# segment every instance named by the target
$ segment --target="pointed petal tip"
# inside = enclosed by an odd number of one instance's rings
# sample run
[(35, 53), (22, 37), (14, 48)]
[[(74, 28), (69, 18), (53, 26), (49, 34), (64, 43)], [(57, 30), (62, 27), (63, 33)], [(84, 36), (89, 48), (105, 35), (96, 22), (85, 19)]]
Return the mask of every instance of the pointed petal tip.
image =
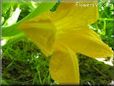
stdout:
[(103, 57), (113, 57), (114, 53), (112, 49), (112, 48), (105, 44), (104, 48), (105, 50), (103, 51), (105, 51), (104, 55), (106, 56)]

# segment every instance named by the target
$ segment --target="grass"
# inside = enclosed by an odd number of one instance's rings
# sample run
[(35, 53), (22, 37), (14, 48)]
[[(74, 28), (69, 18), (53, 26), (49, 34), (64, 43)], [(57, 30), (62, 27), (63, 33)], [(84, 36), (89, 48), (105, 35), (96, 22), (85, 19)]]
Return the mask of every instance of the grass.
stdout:
[(3, 47), (3, 52), (4, 50), (2, 62), (3, 62), (3, 79), (8, 79), (6, 80), (8, 84), (12, 85), (16, 84), (18, 85), (22, 84), (24, 85), (31, 84), (35, 85), (40, 84), (45, 84), (43, 83), (48, 84), (53, 83), (53, 80), (51, 80), (48, 69), (49, 68), (48, 65), (48, 60), (45, 59), (44, 57), (45, 57), (40, 51), (31, 41), (26, 38), (18, 38), (20, 39), (12, 40), (11, 42), (11, 40), (6, 44), (7, 45)]

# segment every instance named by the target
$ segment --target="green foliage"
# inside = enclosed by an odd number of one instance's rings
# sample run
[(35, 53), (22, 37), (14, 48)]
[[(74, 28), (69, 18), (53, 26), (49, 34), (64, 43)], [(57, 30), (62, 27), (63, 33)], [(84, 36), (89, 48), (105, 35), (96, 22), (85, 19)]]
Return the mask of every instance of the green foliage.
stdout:
[(31, 85), (48, 84), (53, 84), (53, 80), (50, 77), (48, 69), (49, 68), (48, 65), (48, 60), (45, 59), (44, 57), (45, 57), (40, 51), (31, 41), (26, 38), (18, 38), (20, 39), (15, 39), (8, 41), (8, 42), (3, 48), (3, 57), (2, 61), (3, 65), (3, 77), (2, 75), (4, 82), (3, 80), (3, 84), (14, 85)]
[[(17, 27), (19, 23), (23, 22), (23, 21), (34, 17), (39, 15), (47, 10), (49, 10), (53, 7), (55, 3), (47, 3), (41, 2), (43, 3), (39, 3), (36, 9), (35, 9), (30, 13), (28, 14), (27, 12), (28, 15), (25, 14), (23, 19), (20, 19), (19, 17), (20, 21), (19, 22), (17, 17), (17, 22), (18, 20), (17, 24), (15, 20), (15, 24), (12, 23), (11, 27), (8, 23), (13, 22), (12, 20), (8, 21), (9, 19), (10, 18), (15, 15), (11, 15), (11, 17), (9, 16), (8, 20), (6, 17), (5, 22), (7, 23), (3, 23), (2, 28), (3, 37), (14, 36), (21, 33), (21, 32)], [(11, 9), (10, 15), (13, 11)], [(21, 3), (22, 7), (21, 5), (22, 8), (25, 4), (22, 5)], [(16, 6), (20, 5), (21, 4), (17, 4)], [(4, 18), (5, 18), (3, 15), (1, 16)], [(7, 12), (9, 12), (8, 9)], [(20, 9), (23, 10), (25, 9)], [(19, 14), (14, 14), (17, 15)], [(20, 17), (22, 18), (22, 16)]]
[(102, 85), (100, 84), (104, 85), (108, 85), (111, 81), (112, 80), (114, 80), (114, 66), (110, 66), (106, 64), (105, 64), (102, 62), (100, 62), (91, 58), (85, 57), (87, 56), (79, 55), (80, 69), (81, 83), (81, 84), (88, 85), (86, 84), (93, 85)]
[(93, 23), (93, 27), (95, 27), (94, 29), (98, 34), (99, 32), (99, 34), (104, 42), (105, 42), (114, 49), (114, 3), (112, 2), (108, 3), (110, 2), (99, 2), (99, 17), (98, 21), (94, 24)]
[[(3, 11), (2, 18), (2, 29), (3, 35), (2, 33), (3, 39), (9, 39), (6, 45), (2, 46), (3, 55), (2, 56), (2, 63), (3, 67), (2, 76), (2, 85), (37, 85), (41, 84), (41, 85), (45, 84), (49, 84), (51, 85), (55, 84), (53, 80), (51, 78), (49, 74), (48, 60), (47, 57), (40, 52), (39, 48), (34, 45), (29, 39), (25, 37), (21, 31), (16, 28), (17, 27), (16, 24), (26, 19), (31, 18), (47, 10), (51, 9), (51, 11), (55, 11), (56, 10), (58, 5), (59, 5), (59, 2), (54, 5), (53, 3), (49, 4), (45, 3), (36, 3), (30, 2), (30, 3), (23, 1), (21, 2), (23, 3), (12, 3), (14, 2), (8, 3), (3, 3), (2, 5), (4, 9)], [(81, 80), (81, 84), (83, 85), (85, 84), (90, 85), (103, 84), (107, 85), (112, 81), (110, 80), (114, 80), (114, 66), (112, 67), (96, 60), (95, 59), (87, 58), (86, 57), (86, 56), (81, 55), (77, 56), (79, 57)], [(92, 25), (91, 25), (95, 31), (99, 34), (104, 42), (105, 42), (114, 49), (114, 23), (113, 25), (114, 19), (114, 13), (113, 15), (114, 9), (114, 3), (112, 2), (111, 1), (109, 6), (108, 4), (107, 6), (108, 2), (103, 2), (103, 4), (100, 0), (99, 5), (99, 10), (100, 16), (98, 21)], [(6, 23), (11, 16), (14, 11), (18, 6), (21, 10), (21, 13), (20, 13), (18, 18), (14, 25), (8, 26)]]
[(60, 1), (59, 1), (49, 10), (53, 12), (56, 11), (56, 10), (60, 3)]

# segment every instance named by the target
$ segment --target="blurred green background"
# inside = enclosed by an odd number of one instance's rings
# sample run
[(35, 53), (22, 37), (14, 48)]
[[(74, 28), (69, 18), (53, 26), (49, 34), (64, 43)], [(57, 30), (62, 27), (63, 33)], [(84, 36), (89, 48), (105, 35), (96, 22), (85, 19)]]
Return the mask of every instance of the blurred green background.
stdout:
[[(2, 56), (0, 59), (2, 59), (2, 77), (0, 78), (2, 86), (3, 85), (42, 85), (47, 84), (52, 85), (56, 84), (54, 80), (51, 79), (48, 69), (49, 68), (48, 63), (49, 62), (48, 59), (45, 59), (45, 55), (41, 53), (40, 49), (35, 45), (34, 45), (32, 41), (24, 35), (23, 34), (23, 33), (13, 28), (10, 30), (11, 29), (6, 29), (5, 31), (5, 27), (9, 27), (12, 28), (9, 26), (19, 21), (25, 17), (30, 13), (36, 9), (39, 5), (39, 3), (33, 2), (27, 2), (23, 0), (21, 3), (7, 2), (9, 3), (2, 3), (2, 9), (3, 7), (2, 14), (2, 19), (1, 19), (3, 34), (2, 41)], [(79, 60), (80, 70), (81, 84), (84, 85), (94, 85), (103, 84), (107, 85), (111, 83), (112, 80), (114, 80), (114, 66), (111, 66), (97, 60), (90, 58), (87, 57), (83, 55), (78, 55)], [(99, 17), (98, 21), (91, 25), (92, 29), (98, 33), (101, 37), (104, 42), (107, 43), (114, 51), (114, 1), (104, 0), (103, 2), (100, 0), (99, 1)], [(51, 10), (56, 10), (58, 4)], [(106, 61), (109, 61), (111, 59), (106, 59)], [(112, 64), (114, 64), (114, 62), (112, 59)], [(16, 15), (18, 16), (16, 16), (14, 20), (14, 17)], [(21, 13), (20, 11), (21, 9)]]

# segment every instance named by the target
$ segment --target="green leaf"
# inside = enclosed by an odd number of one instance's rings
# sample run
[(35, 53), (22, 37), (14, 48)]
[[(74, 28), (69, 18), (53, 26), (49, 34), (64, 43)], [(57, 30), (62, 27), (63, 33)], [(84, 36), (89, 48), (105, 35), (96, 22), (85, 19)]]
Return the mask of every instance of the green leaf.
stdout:
[(12, 3), (4, 2), (2, 2), (2, 6), (3, 10), (2, 8), (2, 13), (5, 14), (10, 8)]
[(46, 11), (51, 9), (55, 4), (57, 2), (53, 3), (54, 2), (50, 3), (52, 2), (48, 3), (49, 2), (45, 3), (47, 2), (44, 2), (40, 3), (38, 7), (32, 12), (27, 16), (18, 23), (20, 23), (27, 19), (29, 19), (39, 15)]
[(22, 33), (17, 27), (19, 24), (24, 22), (24, 21), (32, 18), (39, 15), (44, 12), (51, 9), (54, 5), (56, 3), (47, 3), (41, 2), (43, 3), (40, 3), (38, 7), (32, 12), (27, 16), (15, 24), (11, 26), (7, 27), (2, 27), (2, 35), (3, 37), (12, 36)]
[(3, 27), (2, 30), (2, 37), (8, 37), (17, 35), (21, 33), (22, 33), (19, 29), (18, 30), (16, 25), (13, 25), (8, 27)]

